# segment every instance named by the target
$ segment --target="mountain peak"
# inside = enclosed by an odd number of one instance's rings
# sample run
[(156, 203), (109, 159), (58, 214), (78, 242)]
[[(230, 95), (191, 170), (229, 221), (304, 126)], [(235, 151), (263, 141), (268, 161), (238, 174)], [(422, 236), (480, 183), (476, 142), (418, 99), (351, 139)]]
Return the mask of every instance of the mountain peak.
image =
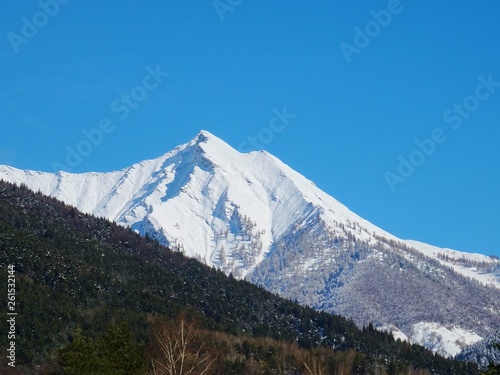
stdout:
[(209, 140), (210, 139), (215, 138), (219, 139), (218, 138), (208, 131), (204, 130), (202, 130), (197, 134), (198, 135), (194, 138), (198, 140), (198, 142), (205, 142)]
[[(500, 262), (478, 254), (469, 254), (399, 239), (360, 217), (275, 157), (265, 152), (240, 153), (222, 140), (205, 130), (201, 130), (194, 138), (159, 158), (138, 163), (121, 171), (78, 174), (65, 173), (55, 174), (0, 168), (0, 179), (25, 184), (33, 190), (55, 197), (88, 213), (107, 218), (149, 236), (238, 278), (247, 278), (273, 291), (327, 311), (346, 314), (362, 325), (369, 321), (400, 329), (403, 334), (421, 343), (434, 332), (444, 338), (457, 337), (469, 343), (486, 333), (500, 322), (500, 291), (480, 287), (480, 283), (500, 287), (498, 276)], [(448, 285), (458, 285), (462, 293), (449, 293)], [(392, 312), (398, 310), (405, 305), (407, 313), (394, 317)], [(447, 299), (444, 304), (436, 301), (437, 292)], [(366, 309), (366, 301), (376, 301), (371, 309)], [(475, 321), (462, 318), (470, 315), (478, 317)], [(454, 345), (447, 353), (453, 354), (457, 349)], [(481, 307), (490, 304), (491, 308), (487, 310)], [(462, 309), (472, 306), (469, 312)], [(461, 330), (453, 329), (456, 324)]]
[(212, 162), (218, 165), (223, 165), (235, 160), (241, 154), (236, 150), (224, 141), (206, 130), (201, 130), (191, 141), (177, 148), (179, 150), (184, 154), (187, 152), (199, 156), (192, 159), (197, 161), (199, 157), (210, 160)]
[(221, 139), (208, 131), (204, 130), (200, 130), (196, 136), (189, 142), (187, 143), (192, 144), (212, 143), (216, 143), (223, 144), (230, 147), (228, 144)]

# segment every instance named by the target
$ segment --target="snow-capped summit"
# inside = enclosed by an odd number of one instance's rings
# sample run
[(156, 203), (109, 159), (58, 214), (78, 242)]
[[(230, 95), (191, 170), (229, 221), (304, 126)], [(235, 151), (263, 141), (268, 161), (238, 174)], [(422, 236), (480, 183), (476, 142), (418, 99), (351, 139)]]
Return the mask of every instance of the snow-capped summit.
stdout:
[[(21, 170), (0, 165), (0, 178), (12, 182), (25, 184), (33, 190), (52, 196), (89, 213), (104, 217), (152, 237), (237, 277), (244, 277), (283, 295), (322, 309), (352, 317), (361, 325), (373, 320), (378, 326), (395, 327), (404, 335), (421, 339), (432, 337), (433, 348), (453, 347), (455, 351), (488, 333), (491, 325), (500, 323), (500, 290), (485, 285), (500, 287), (498, 261), (489, 257), (433, 247), (419, 242), (401, 240), (360, 217), (275, 157), (264, 151), (241, 153), (207, 131), (201, 131), (190, 141), (155, 159), (142, 161), (120, 171), (76, 174), (61, 172), (56, 174)], [(443, 345), (444, 337), (458, 337), (459, 344)], [(472, 306), (464, 311), (464, 303), (482, 305), (485, 297), (489, 306)], [(455, 335), (435, 337), (447, 329)], [(466, 292), (474, 293), (474, 298), (464, 298)], [(426, 334), (419, 334), (419, 327), (425, 327)], [(475, 322), (463, 316), (476, 316)], [(447, 309), (456, 309), (454, 313), (446, 313)]]

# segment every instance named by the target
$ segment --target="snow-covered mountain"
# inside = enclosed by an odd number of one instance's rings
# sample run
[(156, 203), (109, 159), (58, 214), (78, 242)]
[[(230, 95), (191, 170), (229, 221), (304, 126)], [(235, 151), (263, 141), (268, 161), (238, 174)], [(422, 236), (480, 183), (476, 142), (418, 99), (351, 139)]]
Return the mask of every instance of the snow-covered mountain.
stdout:
[(52, 196), (89, 213), (104, 217), (148, 235), (239, 278), (244, 277), (273, 291), (311, 306), (351, 317), (360, 325), (373, 321), (376, 325), (445, 354), (454, 355), (466, 345), (479, 340), (500, 324), (500, 264), (498, 260), (479, 254), (472, 254), (434, 247), (420, 242), (401, 240), (360, 217), (279, 160), (265, 151), (240, 153), (210, 133), (202, 131), (191, 141), (154, 160), (143, 161), (123, 170), (114, 172), (73, 174), (60, 171), (56, 174), (22, 170), (0, 165), (0, 178), (12, 182), (25, 184), (33, 190)]

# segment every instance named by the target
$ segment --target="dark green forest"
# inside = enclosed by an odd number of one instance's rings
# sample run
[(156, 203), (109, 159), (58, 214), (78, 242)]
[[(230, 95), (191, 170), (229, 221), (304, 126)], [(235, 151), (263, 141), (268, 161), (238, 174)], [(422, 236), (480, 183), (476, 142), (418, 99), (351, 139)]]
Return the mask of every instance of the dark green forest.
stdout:
[(370, 325), (361, 330), (345, 318), (317, 311), (282, 298), (248, 282), (236, 279), (160, 245), (157, 241), (141, 237), (130, 230), (103, 219), (84, 214), (74, 208), (25, 188), (0, 182), (0, 267), (5, 283), (0, 294), (5, 313), (0, 326), (0, 349), (6, 354), (9, 346), (7, 316), (7, 285), (8, 265), (14, 265), (16, 281), (16, 369), (8, 366), (7, 354), (0, 359), (0, 374), (138, 374), (189, 373), (161, 370), (167, 361), (164, 355), (166, 348), (180, 338), (191, 338), (186, 346), (186, 363), (199, 364), (191, 373), (200, 374), (480, 374), (475, 365), (454, 361), (434, 354), (422, 347), (395, 340), (391, 335), (377, 331)]

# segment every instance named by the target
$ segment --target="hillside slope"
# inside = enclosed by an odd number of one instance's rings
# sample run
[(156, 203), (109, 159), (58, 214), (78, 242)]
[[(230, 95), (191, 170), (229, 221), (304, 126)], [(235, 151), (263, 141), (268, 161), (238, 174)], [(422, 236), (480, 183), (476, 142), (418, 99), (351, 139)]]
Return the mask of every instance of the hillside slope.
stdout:
[(245, 278), (272, 291), (316, 308), (351, 317), (360, 327), (372, 321), (381, 329), (388, 329), (442, 354), (454, 355), (464, 347), (486, 336), (500, 324), (500, 261), (490, 257), (434, 247), (420, 242), (402, 240), (368, 222), (319, 189), (310, 181), (266, 152), (239, 153), (224, 142), (206, 131), (202, 131), (191, 141), (154, 160), (143, 161), (123, 170), (108, 173), (58, 174), (19, 170), (0, 165), (0, 178), (17, 183), (24, 183), (32, 189), (57, 198), (86, 212), (112, 220), (184, 253), (239, 279)]
[[(177, 316), (182, 312), (200, 320), (207, 328), (240, 335), (265, 336), (297, 343), (305, 348), (323, 345), (338, 350), (355, 349), (387, 365), (391, 363), (411, 365), (415, 368), (433, 369), (437, 374), (476, 374), (476, 369), (432, 354), (423, 348), (394, 340), (391, 336), (368, 329), (360, 330), (351, 322), (341, 317), (319, 312), (288, 301), (247, 282), (228, 277), (221, 272), (174, 252), (149, 239), (145, 239), (128, 230), (107, 221), (84, 214), (55, 200), (6, 183), (0, 182), (0, 264), (3, 271), (10, 263), (15, 267), (17, 298), (20, 307), (17, 318), (17, 358), (20, 363), (43, 364), (54, 359), (54, 350), (68, 343), (68, 338), (77, 326), (100, 333), (112, 321), (126, 319), (139, 335), (146, 335), (144, 325), (148, 316)], [(5, 322), (0, 327), (0, 347), (6, 348), (7, 326)], [(2, 289), (1, 296), (4, 300), (6, 291)]]

